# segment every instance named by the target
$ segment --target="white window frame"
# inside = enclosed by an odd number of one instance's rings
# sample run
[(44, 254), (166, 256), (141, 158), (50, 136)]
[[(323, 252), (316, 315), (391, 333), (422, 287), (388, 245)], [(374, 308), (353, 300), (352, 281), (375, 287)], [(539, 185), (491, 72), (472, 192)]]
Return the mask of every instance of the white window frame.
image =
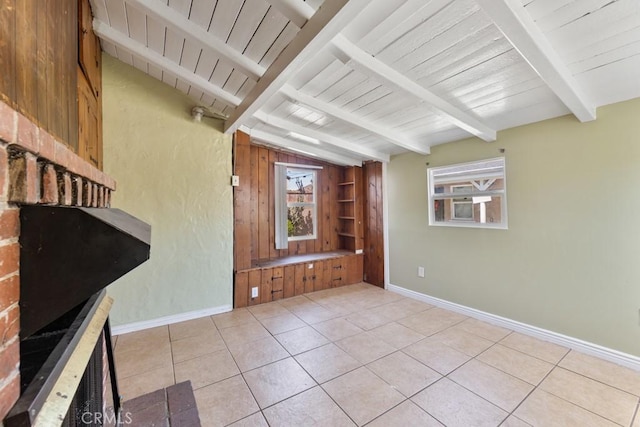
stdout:
[[(298, 164), (276, 162), (274, 175), (275, 183), (275, 243), (276, 249), (287, 249), (289, 241), (294, 241), (313, 240), (317, 238), (318, 218), (317, 219), (318, 181), (317, 179), (318, 175), (317, 170), (322, 170), (321, 166)], [(313, 202), (288, 202), (287, 197), (287, 169), (294, 169), (308, 171), (313, 174)], [(288, 207), (307, 206), (311, 208), (313, 223), (313, 234), (302, 236), (288, 236)]]
[[(471, 162), (428, 168), (427, 173), (428, 203), (428, 218), (430, 226), (438, 226), (499, 229), (508, 229), (506, 161), (504, 157), (499, 157)], [(473, 220), (467, 219), (455, 219), (454, 214), (454, 198), (471, 197), (473, 204), (477, 199), (484, 206), (482, 199), (489, 197), (500, 197), (500, 216), (501, 222), (476, 222), (475, 211), (473, 215)], [(444, 203), (450, 203), (452, 212), (450, 220), (437, 221), (434, 206), (436, 200), (440, 200)], [(492, 189), (480, 190), (476, 184), (484, 182), (490, 187), (491, 179), (503, 179), (503, 188), (498, 190)], [(469, 193), (454, 193), (452, 188), (466, 185), (467, 179), (473, 187)], [(435, 187), (442, 187), (450, 189), (450, 193), (435, 193)], [(481, 209), (481, 217), (485, 216), (484, 209)]]

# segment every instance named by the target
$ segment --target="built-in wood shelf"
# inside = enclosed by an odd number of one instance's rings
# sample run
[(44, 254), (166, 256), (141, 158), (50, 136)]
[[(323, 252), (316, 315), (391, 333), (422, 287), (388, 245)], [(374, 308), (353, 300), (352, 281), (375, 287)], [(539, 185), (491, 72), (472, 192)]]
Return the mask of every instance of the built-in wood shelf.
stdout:
[(355, 217), (347, 216), (339, 216), (338, 219), (345, 220), (355, 220)]
[(342, 200), (337, 200), (338, 203), (350, 203), (356, 201), (353, 199), (340, 199)]
[(353, 185), (356, 183), (353, 181), (349, 181), (351, 182), (343, 182), (337, 184), (340, 186)]
[(355, 235), (350, 233), (348, 233), (338, 232), (339, 237), (340, 236), (347, 237), (351, 237), (355, 238)]

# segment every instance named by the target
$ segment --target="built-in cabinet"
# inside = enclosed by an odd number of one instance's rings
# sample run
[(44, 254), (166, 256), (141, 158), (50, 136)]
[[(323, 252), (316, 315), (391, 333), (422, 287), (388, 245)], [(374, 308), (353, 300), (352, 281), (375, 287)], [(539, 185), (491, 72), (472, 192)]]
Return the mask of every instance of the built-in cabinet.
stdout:
[[(265, 262), (263, 266), (257, 266), (249, 270), (238, 271), (235, 276), (235, 296), (234, 307), (239, 308), (278, 300), (321, 290), (338, 287), (361, 282), (363, 274), (363, 256), (341, 251), (329, 254), (321, 254), (305, 256), (305, 262), (296, 261), (296, 257), (277, 259)], [(257, 296), (253, 297), (251, 292), (255, 287), (257, 291)]]
[(99, 40), (92, 29), (92, 16), (88, 0), (79, 0), (78, 11), (78, 34), (79, 40), (78, 73), (78, 149), (77, 154), (98, 168), (102, 170), (102, 96), (101, 51)]

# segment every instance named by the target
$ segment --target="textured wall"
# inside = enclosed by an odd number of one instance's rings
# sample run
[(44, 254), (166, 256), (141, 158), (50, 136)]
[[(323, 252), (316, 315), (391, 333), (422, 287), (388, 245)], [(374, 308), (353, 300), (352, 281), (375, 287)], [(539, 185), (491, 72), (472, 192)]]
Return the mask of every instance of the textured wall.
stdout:
[[(638, 188), (640, 184), (640, 99), (598, 108), (598, 120), (584, 124), (569, 116), (500, 132), (496, 143), (486, 143), (473, 139), (433, 147), (431, 156), (405, 155), (394, 157), (389, 166), (390, 282), (396, 285), (636, 355), (640, 356), (640, 264), (637, 259), (640, 252), (640, 200)], [(507, 179), (509, 230), (494, 230), (427, 226), (426, 161), (435, 166), (500, 156), (498, 148), (505, 148)], [(426, 267), (426, 278), (417, 278), (418, 265)]]
[(110, 286), (109, 293), (115, 300), (112, 316), (113, 325), (118, 325), (187, 312), (232, 304), (233, 220), (231, 176), (231, 138), (215, 129), (221, 122), (205, 118), (200, 124), (191, 120), (190, 111), (195, 102), (172, 88), (109, 56), (104, 54), (103, 78), (104, 104), (104, 170), (117, 180), (118, 186), (112, 197), (112, 207), (121, 208), (152, 225), (151, 259)]

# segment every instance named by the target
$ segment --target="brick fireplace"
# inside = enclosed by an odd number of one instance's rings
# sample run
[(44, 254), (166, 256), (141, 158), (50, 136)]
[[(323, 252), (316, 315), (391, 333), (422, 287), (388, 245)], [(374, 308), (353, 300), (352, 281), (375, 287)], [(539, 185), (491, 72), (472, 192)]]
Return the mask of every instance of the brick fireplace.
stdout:
[(20, 395), (20, 383), (19, 374), (20, 352), (19, 334), (20, 330), (19, 308), (20, 296), (20, 246), (18, 241), (20, 232), (19, 215), (20, 206), (29, 205), (100, 207), (109, 207), (111, 194), (115, 189), (115, 181), (110, 177), (81, 158), (64, 144), (58, 141), (50, 134), (36, 125), (31, 120), (0, 101), (0, 421), (4, 418)]

